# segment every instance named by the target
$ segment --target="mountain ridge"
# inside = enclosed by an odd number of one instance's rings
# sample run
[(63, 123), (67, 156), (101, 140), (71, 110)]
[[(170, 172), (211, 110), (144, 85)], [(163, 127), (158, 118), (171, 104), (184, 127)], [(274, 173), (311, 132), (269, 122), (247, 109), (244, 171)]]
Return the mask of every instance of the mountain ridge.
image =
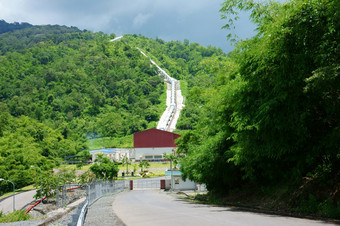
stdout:
[[(109, 35), (99, 32), (81, 31), (77, 28), (54, 25), (33, 26), (0, 34), (0, 104), (1, 108), (0, 119), (0, 160), (1, 164), (0, 171), (1, 177), (10, 178), (20, 187), (33, 181), (30, 175), (25, 178), (17, 177), (29, 169), (29, 165), (37, 165), (43, 169), (50, 169), (55, 165), (60, 163), (65, 156), (80, 155), (85, 157), (89, 155), (87, 145), (89, 137), (106, 137), (126, 142), (124, 137), (130, 137), (135, 132), (150, 128), (154, 128), (165, 108), (165, 96), (166, 88), (157, 73), (157, 68), (151, 65), (149, 60), (142, 56), (135, 47), (139, 46), (148, 50), (152, 58), (161, 62), (160, 66), (178, 78), (194, 77), (199, 75), (190, 68), (198, 65), (208, 51), (212, 54), (224, 56), (222, 51), (211, 47), (207, 48), (194, 44), (178, 42), (165, 42), (159, 39), (155, 40), (137, 35), (127, 35), (121, 40), (112, 44), (111, 40), (117, 37), (113, 34)], [(171, 50), (170, 46), (176, 46), (179, 48)], [(183, 65), (183, 59), (190, 63)], [(183, 53), (174, 53), (179, 50)]]

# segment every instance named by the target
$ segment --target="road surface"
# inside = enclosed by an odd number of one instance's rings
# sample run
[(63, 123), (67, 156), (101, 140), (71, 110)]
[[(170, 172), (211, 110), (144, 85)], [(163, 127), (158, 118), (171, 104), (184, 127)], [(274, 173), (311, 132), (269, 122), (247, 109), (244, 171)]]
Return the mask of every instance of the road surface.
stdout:
[(170, 193), (157, 190), (137, 190), (125, 192), (118, 194), (113, 203), (112, 207), (114, 212), (126, 225), (131, 226), (137, 225), (142, 226), (151, 226), (155, 225), (159, 226), (188, 225), (227, 225), (238, 226), (245, 225), (250, 226), (254, 225), (263, 226), (269, 225), (282, 226), (297, 225), (301, 226), (332, 225), (336, 225), (318, 221), (288, 217), (248, 212), (225, 207), (218, 207), (191, 203), (180, 199), (176, 196)]
[[(30, 190), (32, 191), (22, 192), (15, 195), (15, 209), (18, 210), (22, 209), (24, 207), (28, 204), (35, 200), (33, 197), (36, 193), (36, 190)], [(0, 202), (0, 211), (2, 210), (4, 213), (13, 211), (13, 196), (9, 197)]]

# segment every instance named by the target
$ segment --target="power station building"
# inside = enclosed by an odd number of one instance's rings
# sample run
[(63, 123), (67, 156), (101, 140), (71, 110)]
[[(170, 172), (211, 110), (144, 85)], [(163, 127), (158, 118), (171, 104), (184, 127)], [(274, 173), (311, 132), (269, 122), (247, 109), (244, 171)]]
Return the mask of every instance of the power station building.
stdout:
[(127, 157), (132, 160), (138, 160), (136, 161), (146, 160), (150, 161), (163, 160), (163, 153), (169, 154), (174, 152), (177, 148), (175, 141), (181, 135), (153, 128), (144, 131), (138, 132), (134, 134), (134, 148), (125, 149), (123, 148), (106, 148), (91, 150), (90, 153), (92, 156), (93, 163), (98, 156), (98, 153), (112, 160), (118, 161), (122, 161), (123, 157)]
[(168, 154), (173, 152), (177, 147), (174, 141), (181, 135), (153, 128), (144, 131), (138, 132), (134, 134), (134, 152), (135, 160), (139, 161), (142, 160), (159, 160), (163, 159), (163, 152)]

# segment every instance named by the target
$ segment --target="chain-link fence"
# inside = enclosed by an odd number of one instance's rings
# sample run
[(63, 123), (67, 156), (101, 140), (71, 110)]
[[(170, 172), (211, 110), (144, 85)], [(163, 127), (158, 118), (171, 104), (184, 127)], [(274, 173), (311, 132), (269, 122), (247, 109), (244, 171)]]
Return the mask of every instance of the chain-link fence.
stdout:
[(84, 203), (78, 218), (77, 225), (78, 226), (82, 226), (85, 219), (86, 214), (88, 206), (92, 205), (95, 202), (100, 198), (106, 194), (112, 194), (129, 188), (129, 180), (121, 180), (119, 181), (113, 181), (111, 182), (107, 181), (99, 182), (88, 184), (86, 186), (86, 199)]
[(130, 181), (121, 180), (119, 181), (105, 181), (88, 184), (66, 184), (61, 186), (57, 186), (56, 191), (56, 208), (64, 207), (77, 200), (81, 198), (85, 197), (88, 202), (88, 205), (90, 205), (105, 194), (113, 193), (124, 190), (126, 187), (127, 189)]
[(90, 205), (96, 201), (98, 199), (104, 195), (107, 194), (118, 192), (128, 188), (129, 182), (128, 180), (120, 180), (118, 181), (111, 181), (113, 182), (106, 181), (89, 184), (87, 186), (87, 196), (88, 204)]
[(77, 200), (83, 197), (86, 197), (86, 186), (79, 184), (64, 184), (66, 185), (58, 186), (57, 185), (56, 192), (56, 206), (57, 208), (64, 207)]

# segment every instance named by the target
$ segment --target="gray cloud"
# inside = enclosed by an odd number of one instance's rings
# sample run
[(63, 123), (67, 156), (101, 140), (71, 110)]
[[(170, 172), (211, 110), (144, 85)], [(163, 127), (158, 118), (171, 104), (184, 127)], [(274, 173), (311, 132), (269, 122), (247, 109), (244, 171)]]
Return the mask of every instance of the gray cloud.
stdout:
[[(227, 31), (221, 30), (224, 22), (219, 20), (220, 16), (218, 11), (223, 0), (113, 0), (32, 0), (28, 1), (24, 0), (0, 0), (0, 12), (1, 18), (9, 22), (28, 22), (34, 24), (57, 24), (71, 26), (76, 26), (81, 29), (85, 29), (95, 31), (102, 31), (108, 33), (114, 33), (118, 35), (127, 34), (141, 34), (153, 38), (158, 37), (167, 41), (172, 40), (183, 40), (186, 38), (193, 42), (197, 42), (205, 46), (210, 45), (222, 48), (227, 52), (233, 49), (226, 40)], [(253, 29), (252, 25), (246, 21), (242, 23), (243, 35), (247, 36)]]
[(149, 13), (147, 14), (139, 13), (133, 20), (133, 26), (139, 28), (141, 27), (148, 22), (148, 21), (152, 16), (153, 15)]

